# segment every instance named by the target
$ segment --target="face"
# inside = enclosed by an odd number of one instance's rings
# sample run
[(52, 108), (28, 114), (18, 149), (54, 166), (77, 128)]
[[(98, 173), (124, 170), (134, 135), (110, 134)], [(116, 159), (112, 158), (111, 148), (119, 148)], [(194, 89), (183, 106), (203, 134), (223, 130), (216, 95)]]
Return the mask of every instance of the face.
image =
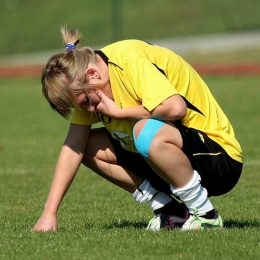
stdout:
[[(98, 58), (99, 60), (100, 61), (95, 64), (90, 63), (87, 68), (85, 72), (88, 82), (89, 86), (96, 86), (103, 91), (108, 97), (112, 96), (110, 89), (110, 86), (108, 78), (108, 69), (106, 64), (100, 59), (102, 58)], [(77, 102), (81, 108), (86, 109), (91, 112), (95, 112), (97, 106), (100, 102), (100, 98), (98, 96), (95, 92), (94, 88), (87, 88), (85, 92), (80, 93), (77, 97)]]
[(87, 89), (86, 92), (83, 92), (78, 95), (77, 96), (77, 102), (81, 108), (85, 109), (91, 112), (95, 112), (96, 110), (96, 106), (99, 104), (100, 100), (100, 99), (95, 92), (95, 90), (93, 89)]

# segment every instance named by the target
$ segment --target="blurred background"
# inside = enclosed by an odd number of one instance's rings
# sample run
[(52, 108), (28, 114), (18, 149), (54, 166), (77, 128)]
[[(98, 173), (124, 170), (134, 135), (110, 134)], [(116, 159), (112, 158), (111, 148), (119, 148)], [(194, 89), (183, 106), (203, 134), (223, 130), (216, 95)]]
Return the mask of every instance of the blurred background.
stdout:
[(135, 38), (147, 41), (155, 41), (159, 39), (176, 39), (183, 38), (189, 40), (191, 36), (200, 36), (253, 31), (260, 34), (260, 0), (184, 0), (97, 0), (76, 0), (72, 1), (60, 0), (47, 0), (43, 1), (35, 0), (0, 0), (0, 62), (7, 62), (9, 55), (50, 51), (63, 49), (60, 31), (60, 27), (66, 24), (68, 28), (74, 27), (79, 29), (84, 35), (80, 45), (87, 45), (92, 47), (105, 45), (117, 40)]
[[(64, 50), (60, 29), (64, 24), (69, 28), (78, 28), (83, 35), (80, 45), (97, 48), (118, 40), (134, 38), (154, 43), (171, 49), (184, 58), (201, 74), (235, 74), (236, 78), (240, 74), (260, 74), (260, 0), (252, 0), (191, 0), (75, 0), (71, 1), (61, 0), (0, 0), (0, 76), (1, 102), (4, 119), (9, 105), (13, 101), (13, 89), (9, 95), (4, 92), (12, 85), (27, 85), (26, 81), (17, 83), (15, 77), (34, 78), (33, 85), (38, 87), (35, 91), (40, 91), (40, 75), (47, 61), (54, 53)], [(20, 100), (21, 94), (16, 93), (20, 103), (25, 101)], [(8, 105), (4, 106), (4, 95)], [(6, 78), (15, 82), (5, 81)], [(10, 132), (8, 126), (6, 131)]]
[[(0, 207), (0, 259), (24, 260), (37, 259), (130, 259), (195, 259), (209, 259), (209, 255), (216, 259), (260, 259), (259, 246), (260, 217), (259, 213), (260, 203), (260, 159), (260, 112), (259, 87), (260, 75), (260, 0), (67, 0), (0, 0)], [(30, 231), (40, 215), (43, 208), (57, 158), (67, 133), (69, 122), (53, 112), (41, 93), (40, 74), (46, 62), (55, 52), (64, 50), (60, 30), (63, 25), (77, 28), (84, 34), (80, 46), (100, 47), (121, 39), (135, 38), (167, 47), (184, 57), (202, 75), (216, 99), (230, 120), (243, 150), (245, 161), (244, 172), (237, 188), (229, 194), (213, 199), (227, 226), (223, 232), (183, 234), (178, 235), (178, 245), (173, 248), (163, 241), (168, 238), (172, 240), (172, 234), (163, 233), (156, 235), (139, 232), (151, 215), (149, 208), (142, 208), (121, 190), (116, 188), (86, 168), (82, 167), (64, 201), (59, 214), (60, 222), (60, 232), (53, 234), (35, 234)], [(207, 249), (201, 241), (206, 241)]]

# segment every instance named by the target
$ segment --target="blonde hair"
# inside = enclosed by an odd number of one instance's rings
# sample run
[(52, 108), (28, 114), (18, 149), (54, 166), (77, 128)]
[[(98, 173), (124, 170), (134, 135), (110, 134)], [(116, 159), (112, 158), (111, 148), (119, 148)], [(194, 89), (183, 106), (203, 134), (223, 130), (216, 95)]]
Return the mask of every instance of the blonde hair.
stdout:
[[(42, 86), (42, 92), (52, 108), (56, 111), (63, 117), (67, 119), (69, 118), (71, 112), (71, 108), (80, 108), (76, 101), (76, 94), (85, 91), (86, 80), (85, 71), (89, 63), (95, 63), (95, 53), (90, 47), (84, 47), (79, 49), (75, 49), (68, 50), (66, 49), (62, 52), (54, 55), (50, 58), (42, 72), (41, 80)], [(64, 44), (72, 44), (76, 47), (78, 45), (81, 35), (78, 30), (74, 29), (69, 30), (65, 27), (61, 27), (61, 31), (63, 38)]]

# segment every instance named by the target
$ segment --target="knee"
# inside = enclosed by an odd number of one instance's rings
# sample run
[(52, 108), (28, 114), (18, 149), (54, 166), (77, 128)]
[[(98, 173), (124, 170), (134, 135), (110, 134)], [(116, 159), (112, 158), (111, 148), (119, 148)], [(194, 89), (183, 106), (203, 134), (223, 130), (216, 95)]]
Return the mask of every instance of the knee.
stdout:
[(134, 143), (137, 150), (143, 157), (147, 158), (149, 154), (149, 151), (151, 144), (155, 137), (158, 131), (164, 124), (164, 122), (162, 121), (157, 120), (153, 119), (146, 119), (138, 121), (133, 130)]
[(145, 125), (147, 123), (148, 119), (143, 119), (139, 121), (138, 121), (135, 125), (133, 129), (133, 134), (135, 139), (138, 139), (138, 137), (140, 133)]

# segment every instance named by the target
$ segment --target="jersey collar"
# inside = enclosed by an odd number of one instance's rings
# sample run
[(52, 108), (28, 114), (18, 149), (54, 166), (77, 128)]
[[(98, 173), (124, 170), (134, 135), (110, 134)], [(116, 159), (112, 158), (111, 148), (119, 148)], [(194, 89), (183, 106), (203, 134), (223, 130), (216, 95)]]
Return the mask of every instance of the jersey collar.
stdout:
[(106, 64), (107, 66), (108, 64), (108, 60), (109, 60), (107, 56), (100, 50), (94, 50), (95, 53), (99, 55)]

